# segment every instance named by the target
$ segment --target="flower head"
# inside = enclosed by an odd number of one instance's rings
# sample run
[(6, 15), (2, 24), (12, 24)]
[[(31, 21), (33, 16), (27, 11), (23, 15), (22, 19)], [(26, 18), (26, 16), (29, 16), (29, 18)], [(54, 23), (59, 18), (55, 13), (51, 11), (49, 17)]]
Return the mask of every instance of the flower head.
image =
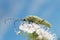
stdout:
[[(27, 32), (28, 34), (32, 34), (30, 36), (32, 40), (35, 40), (36, 39), (36, 40), (55, 40), (55, 35), (52, 34), (46, 30), (44, 30), (44, 28), (41, 25), (38, 25), (34, 23), (30, 23), (29, 25), (28, 23), (25, 23), (23, 25), (22, 24), (19, 27), (20, 30), (24, 31), (24, 32)], [(36, 35), (39, 35), (36, 37)], [(18, 33), (20, 33), (20, 31)], [(34, 34), (35, 34), (35, 35)], [(32, 35), (32, 36), (31, 36)]]

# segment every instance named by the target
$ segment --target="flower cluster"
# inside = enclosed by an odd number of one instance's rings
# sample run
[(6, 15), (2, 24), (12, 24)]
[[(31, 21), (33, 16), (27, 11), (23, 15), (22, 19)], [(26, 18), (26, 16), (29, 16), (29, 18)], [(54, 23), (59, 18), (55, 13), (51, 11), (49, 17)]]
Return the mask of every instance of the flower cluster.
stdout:
[[(55, 36), (56, 35), (52, 34), (46, 30), (45, 31), (42, 25), (40, 25), (33, 23), (27, 24), (29, 23), (23, 23), (25, 24), (21, 24), (19, 27), (19, 29), (23, 31), (28, 33), (30, 36), (31, 40), (55, 40)], [(19, 32), (16, 33), (19, 34), (20, 34), (20, 30)]]

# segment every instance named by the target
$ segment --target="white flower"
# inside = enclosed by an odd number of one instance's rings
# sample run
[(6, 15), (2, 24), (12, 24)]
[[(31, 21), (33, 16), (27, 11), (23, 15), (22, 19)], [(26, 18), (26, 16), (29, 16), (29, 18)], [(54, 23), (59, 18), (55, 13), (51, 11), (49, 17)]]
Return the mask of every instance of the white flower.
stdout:
[(35, 31), (32, 25), (30, 24), (22, 24), (24, 25), (20, 25), (19, 28), (19, 29), (25, 31), (23, 32), (33, 33)]
[(40, 29), (40, 26), (34, 23), (30, 24), (24, 23), (22, 26), (22, 23), (19, 27), (19, 29), (24, 31), (25, 32), (32, 33), (37, 30)]
[(32, 25), (36, 31), (37, 30), (41, 27), (40, 26), (34, 23), (32, 23)]
[(39, 40), (42, 40), (43, 38), (42, 34), (41, 36), (40, 34), (38, 37)]
[(54, 35), (45, 30), (41, 28), (42, 29), (40, 29), (35, 32), (39, 35), (39, 39), (45, 38), (43, 39), (47, 40), (54, 40), (55, 36), (54, 38)]
[[(34, 23), (30, 24), (24, 23), (22, 26), (22, 23), (19, 27), (19, 29), (25, 32), (30, 33), (36, 32), (38, 34), (38, 38), (41, 40), (44, 38), (44, 40), (54, 40), (54, 38), (55, 38), (53, 34), (52, 34), (46, 30), (43, 30), (45, 29), (41, 27), (41, 26)], [(21, 31), (17, 32), (20, 33), (20, 32)]]

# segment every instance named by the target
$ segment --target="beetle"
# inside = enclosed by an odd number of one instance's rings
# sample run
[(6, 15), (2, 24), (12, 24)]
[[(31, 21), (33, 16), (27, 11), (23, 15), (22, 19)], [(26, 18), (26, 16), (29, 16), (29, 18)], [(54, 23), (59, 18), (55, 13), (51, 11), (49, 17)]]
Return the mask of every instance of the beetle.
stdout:
[[(39, 25), (39, 24), (47, 26), (49, 28), (51, 28), (51, 24), (47, 21), (46, 20), (41, 18), (42, 17), (34, 16), (30, 16), (32, 15), (28, 16), (22, 19), (19, 18), (14, 21), (14, 26), (15, 24), (15, 22), (18, 21), (22, 21), (30, 23), (35, 23)], [(9, 20), (11, 20), (10, 18)], [(7, 21), (7, 20), (6, 19), (6, 21)]]
[(28, 16), (25, 18), (20, 20), (27, 22), (30, 23), (30, 22), (35, 23), (39, 25), (40, 24), (47, 26), (49, 28), (51, 28), (51, 24), (47, 21), (46, 20), (41, 18), (37, 16)]

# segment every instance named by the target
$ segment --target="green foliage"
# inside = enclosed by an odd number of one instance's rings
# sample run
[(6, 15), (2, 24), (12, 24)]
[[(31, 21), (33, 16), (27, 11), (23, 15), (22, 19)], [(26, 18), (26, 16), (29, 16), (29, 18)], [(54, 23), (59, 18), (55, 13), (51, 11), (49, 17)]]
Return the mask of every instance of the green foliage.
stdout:
[(37, 38), (38, 36), (36, 32), (31, 33), (33, 34), (29, 34), (30, 40), (39, 40)]
[[(31, 33), (33, 34), (29, 34), (29, 38), (31, 39), (28, 40), (40, 40), (38, 37), (39, 35), (35, 32)], [(47, 38), (43, 37), (41, 40), (49, 40)]]

